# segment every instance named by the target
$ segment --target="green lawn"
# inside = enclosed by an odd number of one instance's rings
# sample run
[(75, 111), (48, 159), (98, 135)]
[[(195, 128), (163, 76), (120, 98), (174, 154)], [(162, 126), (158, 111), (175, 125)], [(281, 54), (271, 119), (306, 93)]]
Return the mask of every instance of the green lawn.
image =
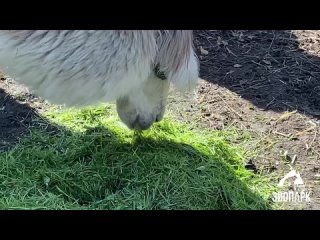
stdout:
[(269, 199), (274, 188), (264, 176), (255, 175), (244, 168), (245, 161), (243, 151), (229, 145), (227, 139), (234, 136), (236, 132), (231, 130), (221, 131), (189, 130), (188, 126), (166, 119), (156, 125), (150, 130), (141, 134), (135, 133), (127, 129), (118, 119), (113, 106), (108, 104), (92, 108), (60, 110), (56, 107), (43, 116), (46, 120), (29, 129), (32, 135), (23, 139), (12, 149), (6, 152), (0, 153), (0, 209), (7, 209), (271, 209)]

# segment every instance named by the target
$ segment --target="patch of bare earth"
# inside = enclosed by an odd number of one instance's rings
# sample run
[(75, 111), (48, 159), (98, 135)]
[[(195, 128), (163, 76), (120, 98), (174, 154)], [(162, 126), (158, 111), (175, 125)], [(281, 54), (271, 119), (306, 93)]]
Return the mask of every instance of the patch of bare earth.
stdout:
[(45, 123), (41, 118), (38, 113), (44, 111), (48, 105), (46, 102), (30, 93), (28, 89), (20, 84), (18, 84), (11, 78), (0, 71), (0, 151), (4, 151), (14, 146), (14, 144), (27, 134), (29, 134), (29, 129), (31, 125), (37, 124), (37, 126)]
[[(177, 101), (172, 94), (169, 107), (175, 110), (177, 116), (182, 120), (196, 123), (201, 127), (206, 127), (210, 129), (223, 129), (235, 125), (240, 131), (249, 132), (252, 138), (249, 142), (242, 142), (235, 139), (233, 143), (242, 145), (256, 154), (248, 160), (248, 167), (258, 172), (272, 176), (275, 184), (292, 169), (297, 170), (304, 181), (306, 189), (310, 194), (311, 202), (292, 202), (284, 203), (284, 207), (292, 209), (320, 209), (320, 134), (319, 130), (320, 100), (320, 31), (228, 31), (200, 30), (195, 32), (195, 45), (201, 64), (200, 77), (205, 80), (199, 85), (197, 101), (184, 98)], [(282, 191), (288, 191), (293, 187), (289, 185)], [(185, 119), (178, 116), (188, 116)]]

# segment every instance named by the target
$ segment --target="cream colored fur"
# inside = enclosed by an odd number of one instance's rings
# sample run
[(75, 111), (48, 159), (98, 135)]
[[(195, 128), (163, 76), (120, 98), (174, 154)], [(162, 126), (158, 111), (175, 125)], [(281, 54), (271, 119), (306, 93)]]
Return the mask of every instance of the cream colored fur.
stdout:
[[(198, 78), (198, 61), (193, 50), (192, 39), (192, 31), (183, 30), (65, 30), (0, 30), (0, 68), (8, 73), (16, 80), (26, 85), (40, 96), (55, 104), (64, 104), (68, 106), (80, 106), (96, 104), (100, 102), (117, 101), (117, 109), (121, 119), (129, 128), (142, 130), (150, 127), (154, 121), (161, 120), (164, 113), (169, 84), (172, 83), (181, 90), (189, 90), (195, 88)], [(168, 80), (161, 80), (154, 75), (154, 68), (157, 64), (162, 72), (167, 76)]]

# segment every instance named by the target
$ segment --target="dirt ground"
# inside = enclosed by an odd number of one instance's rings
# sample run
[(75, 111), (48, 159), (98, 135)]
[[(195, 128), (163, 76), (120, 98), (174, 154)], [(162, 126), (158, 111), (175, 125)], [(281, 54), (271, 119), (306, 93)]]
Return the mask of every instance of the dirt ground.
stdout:
[[(177, 117), (186, 122), (196, 122), (199, 126), (215, 130), (235, 126), (242, 131), (251, 133), (252, 139), (247, 143), (243, 143), (241, 139), (235, 139), (234, 144), (244, 144), (247, 149), (256, 153), (252, 158), (248, 159), (247, 167), (255, 171), (276, 176), (272, 181), (278, 181), (293, 168), (299, 171), (307, 189), (311, 192), (311, 203), (301, 204), (299, 208), (308, 209), (320, 209), (320, 135), (319, 131), (320, 113), (320, 31), (232, 31), (196, 30), (194, 43), (200, 60), (200, 76), (203, 80), (198, 89), (196, 99), (179, 98), (171, 94), (169, 102), (169, 108), (175, 108)], [(47, 103), (29, 93), (27, 89), (20, 86), (7, 76), (0, 75), (0, 150), (4, 151), (11, 146), (28, 131), (28, 127), (32, 124), (38, 112), (46, 109)], [(288, 208), (297, 209), (295, 204), (286, 204)]]
[(0, 151), (4, 151), (13, 146), (21, 138), (27, 134), (30, 126), (40, 119), (38, 113), (42, 111), (48, 104), (43, 100), (31, 94), (28, 89), (21, 85), (16, 83), (14, 80), (7, 76), (2, 72), (0, 72)]
[(234, 125), (245, 132), (250, 132), (253, 138), (250, 142), (243, 144), (241, 140), (234, 139), (235, 144), (244, 145), (249, 150), (256, 152), (255, 156), (248, 160), (247, 167), (255, 171), (276, 176), (273, 181), (277, 182), (293, 169), (300, 173), (307, 191), (311, 193), (311, 203), (285, 203), (286, 207), (293, 209), (320, 209), (320, 142), (319, 126), (320, 107), (320, 31), (233, 31), (197, 30), (195, 34), (195, 45), (200, 61), (200, 76), (203, 80), (199, 88), (196, 101), (187, 100), (184, 108), (181, 108), (181, 100), (177, 101), (171, 96), (170, 107), (174, 108), (176, 113), (180, 108), (179, 119), (188, 122), (196, 122), (201, 127), (206, 127), (212, 129), (224, 129)]

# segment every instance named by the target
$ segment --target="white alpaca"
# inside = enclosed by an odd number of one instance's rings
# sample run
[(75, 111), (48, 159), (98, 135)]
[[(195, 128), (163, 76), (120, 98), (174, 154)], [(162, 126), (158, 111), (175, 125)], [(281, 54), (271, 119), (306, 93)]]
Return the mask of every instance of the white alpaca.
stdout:
[(198, 61), (195, 55), (192, 42), (192, 31), (184, 30), (43, 30), (0, 30), (0, 67), (18, 81), (31, 88), (35, 93), (53, 103), (58, 104), (64, 104), (68, 106), (80, 106), (116, 100), (118, 113), (122, 121), (131, 129), (145, 130), (149, 128), (154, 121), (159, 121), (163, 118), (170, 83), (174, 84), (177, 88), (183, 90), (195, 88), (198, 78)]

